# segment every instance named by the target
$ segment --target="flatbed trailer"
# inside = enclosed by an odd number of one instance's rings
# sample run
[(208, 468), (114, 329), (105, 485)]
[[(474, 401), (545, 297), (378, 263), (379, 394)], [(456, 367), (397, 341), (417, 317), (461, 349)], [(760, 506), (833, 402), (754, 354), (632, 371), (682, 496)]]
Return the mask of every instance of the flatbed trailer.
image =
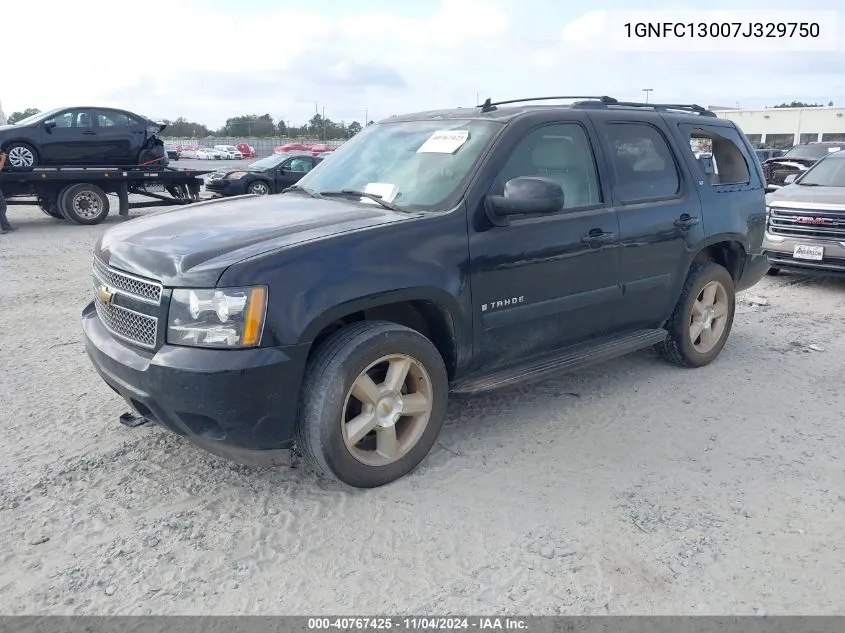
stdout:
[[(129, 167), (52, 167), (17, 169), (7, 167), (0, 174), (0, 185), (8, 204), (37, 204), (44, 213), (58, 219), (66, 219), (77, 224), (88, 225), (100, 224), (108, 215), (110, 210), (109, 193), (118, 197), (120, 216), (128, 216), (130, 209), (188, 204), (199, 201), (204, 175), (212, 172), (188, 169)], [(130, 202), (129, 194), (141, 195), (150, 199)], [(26, 200), (21, 197), (36, 198)]]

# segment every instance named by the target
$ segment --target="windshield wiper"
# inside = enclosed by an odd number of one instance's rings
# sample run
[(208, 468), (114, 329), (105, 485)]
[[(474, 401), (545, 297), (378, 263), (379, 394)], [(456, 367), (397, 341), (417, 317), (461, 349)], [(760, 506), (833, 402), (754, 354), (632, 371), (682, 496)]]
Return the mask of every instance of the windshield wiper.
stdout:
[(360, 197), (367, 198), (374, 201), (383, 207), (390, 210), (400, 212), (404, 210), (384, 200), (383, 197), (377, 194), (348, 189), (344, 189), (337, 191), (325, 191), (317, 193), (319, 196), (330, 197)]
[(322, 196), (315, 191), (309, 188), (296, 184), (288, 187), (282, 190), (282, 194), (290, 192), (303, 192), (310, 196), (314, 198), (318, 198)]
[(819, 186), (819, 184), (817, 183), (812, 183), (797, 182), (799, 183), (794, 183), (800, 186), (804, 186), (809, 187)]

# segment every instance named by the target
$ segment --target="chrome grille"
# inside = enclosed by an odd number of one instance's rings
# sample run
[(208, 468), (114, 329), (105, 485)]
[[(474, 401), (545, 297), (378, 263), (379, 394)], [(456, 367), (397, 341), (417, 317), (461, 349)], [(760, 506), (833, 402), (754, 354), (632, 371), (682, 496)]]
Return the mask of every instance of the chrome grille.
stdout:
[(796, 238), (818, 239), (845, 242), (845, 210), (837, 211), (810, 209), (794, 209), (771, 207), (768, 231), (774, 235)]
[(129, 342), (149, 348), (154, 348), (157, 341), (157, 319), (113, 304), (106, 305), (95, 299), (94, 303), (100, 320), (111, 333)]
[(95, 257), (93, 264), (93, 273), (95, 280), (105, 284), (114, 289), (136, 297), (149, 303), (159, 304), (161, 298), (162, 288), (161, 284), (121, 272), (107, 266)]

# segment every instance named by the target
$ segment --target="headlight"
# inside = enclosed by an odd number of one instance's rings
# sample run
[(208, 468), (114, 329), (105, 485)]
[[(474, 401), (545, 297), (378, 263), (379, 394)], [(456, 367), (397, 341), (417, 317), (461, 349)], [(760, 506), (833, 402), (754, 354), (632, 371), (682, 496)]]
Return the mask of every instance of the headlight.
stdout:
[(239, 179), (247, 175), (247, 172), (243, 171), (238, 171), (228, 174), (227, 178), (232, 179)]
[(214, 348), (240, 348), (255, 347), (260, 343), (266, 311), (267, 289), (263, 286), (252, 287), (213, 289), (174, 289), (171, 300), (168, 319), (167, 340), (168, 344)]

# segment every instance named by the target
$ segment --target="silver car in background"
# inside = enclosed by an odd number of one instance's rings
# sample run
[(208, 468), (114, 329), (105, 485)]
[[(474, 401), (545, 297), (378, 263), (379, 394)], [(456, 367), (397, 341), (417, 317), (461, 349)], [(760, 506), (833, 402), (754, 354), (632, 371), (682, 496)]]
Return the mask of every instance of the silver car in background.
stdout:
[(784, 186), (767, 195), (766, 226), (763, 248), (771, 267), (770, 274), (776, 274), (782, 269), (789, 269), (826, 274), (845, 275), (845, 152), (836, 152), (827, 155), (801, 174), (791, 174), (786, 177)]

